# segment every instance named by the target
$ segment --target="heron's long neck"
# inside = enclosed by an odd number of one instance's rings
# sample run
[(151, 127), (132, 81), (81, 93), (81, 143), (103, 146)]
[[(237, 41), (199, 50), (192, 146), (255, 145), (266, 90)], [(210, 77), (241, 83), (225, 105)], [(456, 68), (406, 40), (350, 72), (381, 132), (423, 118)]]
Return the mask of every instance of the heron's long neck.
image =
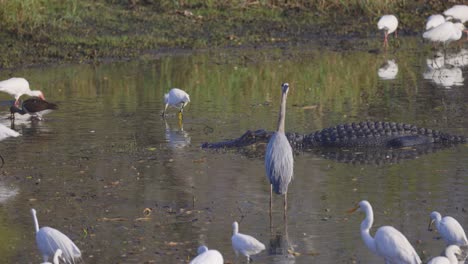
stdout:
[(368, 248), (375, 253), (377, 253), (376, 251), (375, 242), (374, 238), (370, 235), (370, 228), (372, 227), (373, 221), (373, 213), (372, 209), (367, 208), (365, 212), (366, 216), (366, 217), (361, 224), (361, 235), (363, 240)]
[(233, 229), (233, 235), (239, 234), (238, 233), (238, 227), (236, 224)]
[(279, 118), (278, 122), (278, 126), (277, 131), (280, 132), (284, 133), (285, 131), (285, 122), (286, 108), (287, 92), (283, 92), (281, 101)]
[(32, 213), (33, 215), (34, 224), (36, 233), (39, 231), (39, 226), (36, 214), (34, 213)]

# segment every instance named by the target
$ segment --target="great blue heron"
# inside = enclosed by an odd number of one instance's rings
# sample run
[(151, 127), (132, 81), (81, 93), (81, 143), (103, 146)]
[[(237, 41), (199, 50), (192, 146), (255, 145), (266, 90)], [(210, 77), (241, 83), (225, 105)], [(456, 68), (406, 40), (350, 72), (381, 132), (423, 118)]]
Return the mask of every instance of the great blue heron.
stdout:
[(415, 250), (403, 234), (393, 227), (391, 226), (381, 226), (376, 232), (374, 238), (369, 234), (373, 223), (373, 211), (369, 201), (363, 200), (354, 208), (348, 211), (350, 213), (357, 211), (363, 211), (367, 216), (361, 224), (361, 235), (364, 242), (371, 251), (379, 256), (384, 258), (386, 263), (398, 263), (417, 264), (422, 263), (418, 255)]
[(285, 216), (287, 209), (287, 196), (288, 186), (293, 177), (294, 160), (291, 146), (285, 135), (285, 126), (286, 104), (287, 96), (289, 88), (289, 83), (282, 83), (282, 96), (277, 130), (271, 137), (267, 146), (265, 158), (265, 163), (266, 175), (270, 182), (270, 217), (272, 210), (272, 195), (273, 191), (278, 194), (284, 194), (284, 210)]
[(35, 209), (31, 209), (32, 214), (34, 222), (36, 234), (36, 242), (39, 249), (43, 257), (44, 262), (46, 262), (55, 255), (59, 248), (62, 252), (62, 258), (66, 264), (70, 264), (75, 263), (81, 259), (81, 253), (78, 247), (65, 235), (59, 231), (53, 228), (49, 227), (43, 227), (39, 229), (39, 226), (37, 218)]
[(397, 32), (396, 30), (398, 26), (398, 19), (393, 15), (383, 15), (379, 20), (377, 25), (379, 30), (383, 30), (384, 32), (384, 47), (388, 47), (388, 35), (394, 32), (395, 32), (395, 37), (397, 37)]
[(172, 88), (168, 93), (164, 95), (165, 107), (164, 112), (163, 110), (162, 116), (165, 116), (166, 111), (168, 106), (171, 106), (179, 109), (179, 119), (181, 116), (184, 108), (190, 101), (189, 95), (184, 91), (180, 89), (176, 88)]
[(441, 213), (434, 211), (430, 215), (430, 222), (428, 228), (429, 231), (432, 231), (431, 227), (434, 224), (442, 238), (446, 241), (447, 245), (456, 244), (454, 245), (464, 246), (468, 245), (468, 241), (465, 233), (463, 228), (456, 219), (450, 216), (446, 216), (442, 218)]
[(265, 245), (253, 237), (249, 235), (243, 234), (238, 232), (239, 227), (237, 222), (232, 223), (233, 231), (233, 235), (231, 239), (233, 248), (236, 254), (237, 257), (239, 253), (247, 257), (247, 261), (250, 262), (250, 256), (253, 255), (257, 254), (264, 250), (265, 250)]
[(445, 250), (445, 256), (438, 256), (431, 259), (428, 263), (429, 264), (458, 264), (459, 262), (457, 256), (461, 256), (462, 252), (459, 246), (455, 245), (449, 245)]
[(27, 80), (23, 78), (12, 78), (2, 81), (0, 81), (0, 91), (3, 92), (7, 93), (15, 97), (15, 106), (19, 106), (19, 98), (24, 94), (31, 96), (35, 96), (41, 98), (42, 100), (46, 100), (42, 92), (38, 90), (30, 90), (30, 88), (29, 84)]
[(198, 256), (192, 260), (189, 264), (222, 264), (225, 262), (224, 261), (223, 257), (219, 251), (213, 249), (209, 250), (206, 246), (200, 246), (197, 251)]

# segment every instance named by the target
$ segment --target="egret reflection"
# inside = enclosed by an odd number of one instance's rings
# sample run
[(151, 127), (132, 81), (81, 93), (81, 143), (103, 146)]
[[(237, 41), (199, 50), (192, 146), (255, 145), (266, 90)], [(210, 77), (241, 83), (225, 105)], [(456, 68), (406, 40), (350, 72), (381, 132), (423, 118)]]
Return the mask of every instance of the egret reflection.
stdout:
[(17, 188), (5, 185), (5, 184), (0, 182), (0, 204), (6, 203), (6, 202), (10, 200), (18, 194), (19, 192)]
[(383, 80), (391, 80), (395, 79), (398, 73), (398, 66), (395, 60), (387, 60), (378, 70), (378, 76)]
[(167, 121), (164, 118), (165, 122), (165, 134), (166, 140), (171, 148), (183, 148), (190, 145), (191, 143), (191, 138), (187, 132), (183, 129), (183, 125), (182, 120), (178, 120), (178, 129), (171, 129), (171, 128)]

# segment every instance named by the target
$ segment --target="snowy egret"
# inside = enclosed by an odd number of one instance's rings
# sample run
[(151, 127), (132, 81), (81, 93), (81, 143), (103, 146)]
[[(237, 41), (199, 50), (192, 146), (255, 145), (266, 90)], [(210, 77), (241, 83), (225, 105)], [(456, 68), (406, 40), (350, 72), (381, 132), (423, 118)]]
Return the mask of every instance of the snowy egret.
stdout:
[(459, 246), (455, 245), (449, 245), (445, 250), (445, 256), (438, 256), (431, 259), (428, 263), (429, 264), (458, 264), (458, 260), (457, 256), (461, 255), (461, 250)]
[(168, 106), (171, 106), (179, 109), (179, 113), (182, 114), (184, 108), (190, 101), (189, 95), (184, 91), (180, 89), (176, 88), (172, 88), (168, 93), (164, 95), (165, 106), (164, 110), (162, 114), (164, 117)]
[(81, 253), (78, 247), (65, 235), (59, 231), (53, 228), (49, 227), (43, 227), (39, 229), (39, 224), (37, 218), (35, 209), (31, 209), (32, 214), (34, 222), (36, 234), (36, 242), (39, 249), (43, 257), (44, 262), (47, 262), (49, 258), (53, 257), (59, 248), (62, 252), (62, 257), (65, 263), (74, 263), (81, 259)]
[(427, 39), (433, 42), (442, 42), (444, 45), (444, 47), (449, 43), (453, 41), (459, 40), (462, 36), (462, 32), (465, 28), (463, 24), (461, 23), (453, 23), (449, 21), (447, 21), (442, 24), (423, 33), (423, 38)]
[(384, 258), (386, 263), (399, 263), (414, 264), (421, 263), (421, 260), (415, 250), (403, 234), (393, 227), (391, 226), (381, 226), (376, 232), (374, 238), (370, 234), (370, 229), (373, 224), (373, 212), (372, 207), (368, 201), (364, 200), (359, 202), (357, 206), (347, 211), (350, 213), (357, 211), (363, 211), (367, 216), (361, 224), (361, 235), (364, 242), (369, 249), (376, 254)]
[(31, 96), (35, 96), (45, 100), (45, 98), (42, 92), (38, 90), (30, 90), (30, 88), (29, 84), (27, 80), (23, 78), (18, 78), (14, 77), (3, 81), (0, 81), (0, 91), (3, 92), (7, 93), (14, 96), (15, 100), (15, 106), (19, 106), (19, 98), (24, 94)]
[(231, 239), (233, 248), (236, 254), (237, 257), (239, 253), (247, 257), (247, 261), (249, 262), (250, 260), (250, 256), (258, 253), (264, 250), (265, 250), (265, 245), (253, 237), (249, 235), (243, 234), (238, 232), (239, 227), (237, 222), (232, 223), (233, 231), (233, 235)]
[(398, 19), (393, 15), (383, 15), (379, 20), (377, 25), (379, 30), (383, 30), (384, 32), (384, 47), (388, 46), (388, 35), (394, 32), (395, 32), (395, 37), (397, 37), (397, 32), (396, 30), (398, 26)]
[(59, 264), (59, 257), (63, 256), (62, 255), (62, 251), (61, 249), (57, 249), (55, 253), (53, 258), (53, 262), (52, 263), (48, 262), (44, 262), (40, 264)]
[(468, 241), (464, 230), (457, 220), (450, 216), (446, 216), (442, 218), (441, 214), (437, 211), (433, 211), (430, 215), (430, 222), (428, 228), (429, 231), (432, 231), (432, 226), (434, 224), (442, 238), (446, 241), (447, 245), (456, 245), (463, 246), (468, 245)]
[(21, 108), (19, 108), (16, 106), (11, 106), (10, 108), (11, 118), (14, 119), (14, 114), (17, 113), (22, 114), (20, 115), (29, 114), (39, 119), (43, 118), (42, 117), (42, 115), (50, 111), (51, 110), (55, 110), (59, 108), (56, 104), (48, 102), (44, 100), (36, 98), (31, 98), (26, 100), (22, 103)]
[(192, 260), (189, 264), (223, 264), (224, 262), (223, 258), (220, 252), (216, 250), (210, 250), (205, 246), (200, 246), (197, 251), (198, 256)]
[(427, 30), (429, 30), (438, 26), (446, 22), (445, 18), (444, 16), (439, 14), (435, 14), (428, 17), (425, 28)]
[(266, 175), (270, 182), (270, 215), (272, 210), (272, 193), (273, 191), (278, 194), (284, 194), (284, 213), (286, 216), (287, 204), (287, 196), (288, 186), (293, 177), (293, 170), (294, 162), (292, 149), (288, 140), (285, 135), (285, 126), (286, 104), (287, 96), (289, 88), (289, 83), (282, 83), (282, 96), (277, 130), (271, 137), (267, 146), (265, 158), (265, 163)]

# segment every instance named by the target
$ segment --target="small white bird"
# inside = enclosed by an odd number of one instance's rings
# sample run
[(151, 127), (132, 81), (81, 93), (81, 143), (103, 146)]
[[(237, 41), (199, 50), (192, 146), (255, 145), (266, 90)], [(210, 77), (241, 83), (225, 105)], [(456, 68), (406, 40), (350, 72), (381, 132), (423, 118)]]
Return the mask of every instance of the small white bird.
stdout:
[(441, 214), (437, 211), (433, 211), (430, 215), (430, 222), (428, 228), (429, 231), (432, 231), (432, 226), (434, 224), (442, 238), (446, 241), (447, 245), (454, 245), (463, 246), (468, 245), (468, 241), (465, 233), (463, 228), (456, 219), (450, 216), (446, 216), (442, 218)]
[(466, 23), (464, 22), (468, 21), (468, 6), (466, 5), (456, 5), (444, 11), (444, 15), (448, 17), (447, 18), (448, 20), (453, 19), (460, 20), (461, 23)]
[(455, 245), (449, 245), (445, 250), (445, 256), (438, 256), (431, 259), (428, 263), (429, 264), (458, 264), (458, 260), (457, 256), (461, 255), (461, 250), (459, 246)]
[(62, 253), (61, 249), (57, 249), (55, 253), (53, 258), (53, 262), (52, 263), (48, 262), (44, 262), (40, 264), (59, 264), (59, 257), (63, 256), (62, 255)]
[(244, 234), (238, 232), (239, 227), (237, 222), (232, 223), (233, 231), (233, 235), (231, 239), (233, 248), (236, 254), (237, 257), (239, 253), (247, 257), (247, 262), (250, 262), (250, 256), (253, 255), (257, 254), (262, 251), (265, 250), (265, 245), (253, 237), (248, 235)]
[(179, 113), (182, 113), (184, 108), (190, 101), (189, 95), (184, 91), (180, 89), (176, 88), (172, 88), (168, 93), (164, 95), (165, 107), (165, 108), (162, 115), (165, 116), (166, 111), (168, 106), (171, 106), (179, 109)]
[(444, 16), (439, 14), (435, 14), (428, 17), (425, 28), (427, 30), (429, 30), (438, 26), (446, 22), (445, 18)]
[(423, 38), (427, 39), (433, 42), (440, 42), (444, 44), (444, 46), (453, 41), (457, 41), (458, 40), (462, 37), (462, 33), (465, 28), (463, 24), (461, 23), (453, 23), (449, 21), (447, 21), (442, 24), (423, 33)]
[(377, 25), (379, 30), (383, 30), (384, 32), (384, 47), (388, 47), (388, 35), (394, 32), (395, 32), (395, 37), (397, 37), (397, 32), (396, 30), (398, 26), (398, 19), (393, 15), (383, 15), (379, 20)]
[(31, 209), (32, 214), (34, 222), (36, 234), (36, 242), (39, 249), (43, 257), (44, 262), (47, 262), (49, 258), (53, 257), (59, 249), (62, 251), (62, 257), (65, 263), (75, 263), (75, 261), (79, 261), (81, 258), (81, 253), (78, 247), (65, 235), (59, 231), (53, 228), (49, 227), (43, 227), (39, 229), (39, 226), (37, 218), (35, 209)]
[(3, 92), (7, 93), (15, 97), (15, 106), (19, 106), (19, 98), (24, 94), (31, 96), (35, 96), (41, 98), (42, 100), (46, 100), (43, 94), (40, 90), (30, 90), (30, 88), (29, 84), (27, 80), (23, 78), (18, 78), (14, 77), (3, 81), (0, 81), (0, 91)]
[(224, 260), (220, 252), (212, 249), (210, 250), (205, 246), (200, 246), (197, 251), (198, 256), (192, 260), (189, 264), (223, 264)]
[(347, 211), (350, 213), (357, 211), (365, 211), (366, 217), (360, 226), (362, 239), (368, 248), (374, 253), (384, 258), (386, 263), (413, 264), (417, 264), (422, 263), (418, 255), (415, 250), (403, 234), (391, 226), (381, 226), (376, 232), (374, 238), (370, 234), (370, 229), (373, 223), (373, 211), (369, 202), (365, 200), (359, 202), (357, 206)]

